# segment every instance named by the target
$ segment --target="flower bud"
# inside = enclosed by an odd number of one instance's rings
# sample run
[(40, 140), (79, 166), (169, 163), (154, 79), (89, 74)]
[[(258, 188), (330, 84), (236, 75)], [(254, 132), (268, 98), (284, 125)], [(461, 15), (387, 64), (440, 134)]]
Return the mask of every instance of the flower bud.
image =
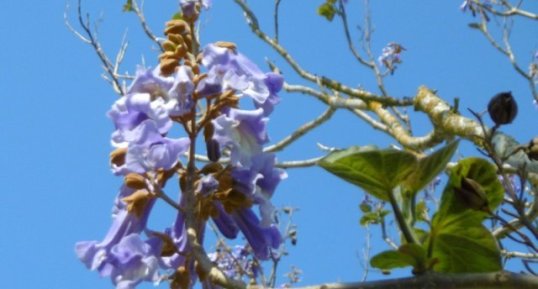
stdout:
[(482, 187), (479, 183), (472, 179), (464, 177), (461, 181), (461, 185), (460, 188), (456, 188), (455, 191), (468, 207), (474, 210), (489, 210), (487, 197)]
[(127, 152), (127, 148), (118, 148), (111, 152), (110, 155), (110, 163), (118, 167), (124, 165), (125, 161), (125, 157)]
[(172, 20), (168, 22), (167, 21), (164, 33), (164, 34), (168, 35), (169, 34), (183, 34), (190, 33), (190, 31), (189, 24), (183, 20)]
[(175, 69), (179, 64), (177, 59), (169, 58), (162, 58), (160, 61), (160, 66), (161, 74), (165, 76), (167, 76), (173, 74), (175, 71)]
[(503, 92), (495, 95), (490, 101), (488, 105), (488, 112), (491, 118), (495, 123), (497, 125), (502, 125), (511, 123), (517, 115), (518, 109), (517, 104), (511, 93), (512, 92)]
[(168, 40), (177, 45), (185, 45), (185, 42), (183, 38), (180, 34), (169, 34), (168, 36)]
[(538, 161), (538, 137), (535, 137), (535, 138), (531, 140), (526, 150), (527, 155), (529, 159), (533, 160)]
[(122, 201), (126, 203), (128, 212), (134, 214), (138, 217), (142, 216), (143, 213), (145, 208), (148, 203), (154, 196), (151, 194), (146, 190), (137, 190), (132, 194), (128, 196), (123, 198)]
[(177, 44), (170, 40), (167, 40), (162, 43), (163, 50), (164, 49), (166, 51), (172, 51), (172, 52), (176, 50), (176, 48)]
[(146, 188), (146, 183), (145, 178), (141, 175), (134, 173), (130, 173), (125, 176), (124, 181), (125, 185), (130, 188), (138, 190)]
[(234, 51), (235, 53), (236, 49), (236, 44), (232, 42), (221, 41), (217, 41), (219, 42), (214, 43), (216, 47), (226, 48)]

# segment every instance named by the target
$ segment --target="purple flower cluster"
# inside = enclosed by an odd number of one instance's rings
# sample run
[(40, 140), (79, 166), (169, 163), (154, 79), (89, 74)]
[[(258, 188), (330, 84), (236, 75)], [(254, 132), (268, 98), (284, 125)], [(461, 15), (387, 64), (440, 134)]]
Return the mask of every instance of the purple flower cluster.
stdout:
[(220, 245), (215, 252), (208, 254), (209, 259), (216, 264), (218, 268), (222, 270), (228, 277), (240, 279), (244, 276), (257, 277), (260, 267), (252, 258), (250, 248), (246, 246), (237, 245), (231, 250)]
[[(175, 121), (196, 123), (197, 100), (205, 98), (218, 109), (205, 114), (212, 117), (207, 123), (213, 128), (210, 140), (218, 151), (216, 159), (223, 155), (229, 155), (229, 164), (218, 173), (199, 173), (195, 194), (207, 202), (200, 203), (199, 238), (202, 243), (206, 220), (210, 217), (225, 237), (235, 239), (240, 231), (247, 240), (254, 255), (261, 260), (270, 258), (273, 249), (278, 249), (282, 241), (277, 225), (274, 207), (270, 200), (279, 182), (286, 177), (285, 171), (275, 168), (275, 155), (263, 152), (263, 145), (268, 142), (266, 127), (269, 116), (279, 101), (277, 94), (283, 83), (282, 76), (272, 73), (265, 73), (233, 47), (217, 43), (208, 45), (202, 52), (201, 66), (207, 72), (202, 76), (190, 65), (180, 64), (170, 76), (162, 76), (159, 69), (139, 69), (127, 93), (115, 102), (108, 113), (115, 126), (111, 139), (112, 146), (117, 150), (111, 155), (111, 166), (114, 174), (125, 177), (125, 182), (116, 198), (113, 213), (112, 227), (102, 241), (84, 241), (76, 244), (76, 252), (79, 258), (89, 269), (98, 271), (102, 277), (110, 277), (117, 288), (133, 288), (142, 281), (160, 281), (160, 270), (174, 272), (183, 267), (187, 273), (185, 279), (190, 288), (196, 279), (194, 260), (189, 255), (184, 211), (178, 211), (176, 219), (171, 227), (160, 233), (149, 230), (146, 225), (157, 196), (162, 190), (167, 179), (163, 175), (176, 173), (181, 158), (191, 147), (192, 136), (179, 138), (168, 137)], [(253, 109), (247, 110), (227, 105), (217, 105), (223, 96), (231, 92), (238, 97), (247, 97), (253, 100)], [(183, 9), (191, 4), (210, 5), (207, 1), (180, 1)], [(185, 198), (180, 195), (179, 207), (185, 207)]]
[(406, 49), (398, 43), (391, 42), (386, 46), (382, 49), (382, 53), (378, 58), (379, 63), (381, 63), (392, 75), (397, 67), (397, 63), (398, 64), (402, 63), (400, 55), (400, 53)]
[[(230, 214), (232, 219), (248, 241), (258, 258), (263, 260), (270, 258), (270, 248), (278, 248), (281, 242), (281, 237), (276, 225), (275, 210), (270, 200), (278, 183), (286, 177), (285, 171), (275, 168), (275, 155), (263, 152), (263, 145), (269, 141), (266, 129), (266, 124), (275, 104), (280, 101), (276, 93), (281, 89), (283, 82), (282, 76), (272, 73), (262, 73), (258, 67), (234, 49), (219, 47), (215, 45), (209, 45), (204, 50), (203, 65), (209, 69), (208, 79), (218, 79), (223, 90), (232, 89), (245, 96), (252, 98), (256, 109), (250, 110), (244, 110), (233, 108), (226, 109), (220, 116), (212, 121), (215, 129), (214, 138), (222, 151), (229, 151), (235, 188), (253, 201), (259, 208), (260, 218), (249, 208), (242, 208)], [(220, 226), (221, 222), (215, 222), (223, 232)]]

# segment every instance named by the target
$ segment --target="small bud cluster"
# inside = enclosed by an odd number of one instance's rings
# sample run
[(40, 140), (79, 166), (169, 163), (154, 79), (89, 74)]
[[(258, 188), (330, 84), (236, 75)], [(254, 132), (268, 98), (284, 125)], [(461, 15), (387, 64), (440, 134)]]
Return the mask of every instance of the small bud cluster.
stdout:
[(492, 8), (493, 4), (495, 4), (493, 0), (465, 0), (460, 6), (460, 10), (464, 11), (465, 13), (468, 9), (469, 10), (474, 18), (477, 14), (481, 15), (486, 21), (490, 21), (487, 10)]
[(393, 74), (396, 69), (398, 64), (402, 63), (400, 55), (406, 49), (401, 45), (395, 42), (391, 42), (386, 46), (382, 49), (382, 53), (377, 60), (392, 74)]
[[(236, 239), (241, 232), (247, 241), (250, 254), (258, 260), (269, 259), (282, 242), (271, 198), (280, 181), (286, 177), (285, 171), (275, 167), (276, 159), (274, 155), (263, 151), (263, 145), (268, 142), (266, 127), (273, 108), (279, 101), (278, 93), (283, 85), (283, 77), (274, 73), (265, 73), (238, 51), (234, 43), (220, 42), (209, 44), (199, 52), (194, 27), (201, 7), (207, 7), (209, 2), (198, 0), (183, 0), (181, 4), (183, 19), (168, 21), (164, 32), (168, 39), (163, 44), (164, 51), (159, 58), (159, 66), (154, 69), (139, 69), (126, 94), (116, 101), (108, 113), (115, 127), (110, 140), (114, 149), (110, 156), (110, 162), (113, 173), (123, 178), (123, 183), (114, 203), (112, 224), (103, 241), (84, 241), (76, 244), (76, 252), (79, 258), (89, 269), (98, 271), (101, 276), (110, 277), (116, 288), (133, 288), (143, 281), (156, 282), (167, 277), (172, 288), (190, 289), (198, 279), (203, 281), (207, 277), (194, 258), (187, 237), (186, 216), (196, 217), (198, 242), (202, 243), (206, 223), (211, 219), (225, 238)], [(153, 211), (153, 206), (160, 198), (178, 208), (176, 217), (169, 228), (160, 231), (149, 229), (147, 221)], [(206, 146), (207, 163), (198, 169), (194, 159), (195, 153), (197, 140), (202, 136)], [(177, 203), (165, 194), (165, 184), (175, 176), (179, 181), (180, 191)], [(239, 98), (250, 98), (254, 104), (252, 109), (240, 109)], [(184, 137), (171, 137), (170, 133), (174, 125), (184, 130)], [(212, 260), (221, 265), (227, 258), (219, 257)], [(189, 156), (186, 161), (180, 160), (185, 154)], [(242, 256), (234, 253), (236, 259)], [(255, 268), (251, 266), (252, 275)]]

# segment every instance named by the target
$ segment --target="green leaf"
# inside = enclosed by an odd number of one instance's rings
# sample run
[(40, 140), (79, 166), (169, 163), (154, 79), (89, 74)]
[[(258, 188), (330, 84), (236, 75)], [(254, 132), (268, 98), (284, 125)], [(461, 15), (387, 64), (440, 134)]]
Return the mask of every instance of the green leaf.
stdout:
[(127, 0), (127, 1), (123, 6), (123, 12), (130, 12), (134, 11), (133, 7), (133, 3), (132, 0)]
[(411, 153), (394, 149), (358, 151), (356, 147), (345, 150), (332, 153), (320, 161), (320, 166), (339, 177), (362, 188), (363, 190), (382, 200), (389, 201), (387, 193), (397, 186), (408, 176), (412, 173), (417, 163), (416, 157)]
[(364, 213), (368, 213), (372, 211), (372, 207), (368, 203), (364, 203), (364, 202), (359, 205), (360, 210)]
[(482, 225), (472, 225), (472, 221), (467, 222), (465, 218), (458, 222), (445, 225), (440, 232), (436, 235), (432, 253), (432, 258), (438, 258), (439, 262), (434, 267), (434, 271), (448, 273), (467, 273), (490, 272), (497, 271), (502, 269), (500, 252), (496, 241), (489, 230)]
[(406, 254), (398, 251), (391, 250), (382, 252), (371, 258), (370, 263), (372, 267), (378, 268), (384, 270), (389, 270), (397, 268), (401, 268), (410, 266), (414, 266), (415, 261), (413, 257)]
[(433, 267), (434, 271), (447, 273), (482, 272), (490, 272), (502, 269), (500, 251), (496, 241), (491, 232), (484, 227), (482, 223), (488, 214), (483, 211), (473, 209), (464, 202), (457, 191), (460, 187), (462, 178), (470, 178), (480, 185), (486, 195), (489, 209), (493, 211), (501, 202), (503, 198), (503, 189), (497, 177), (495, 167), (486, 160), (478, 158), (469, 158), (461, 161), (449, 173), (450, 177), (443, 193), (439, 209), (432, 221), (432, 229), (427, 243), (431, 250), (431, 258), (439, 261)]
[(405, 244), (400, 246), (397, 251), (393, 250), (385, 251), (373, 257), (370, 262), (372, 266), (384, 270), (390, 270), (395, 268), (399, 268), (411, 266), (414, 268), (413, 272), (424, 272), (427, 258), (426, 253), (423, 247), (417, 244)]
[(333, 4), (326, 2), (318, 7), (317, 13), (321, 16), (325, 17), (328, 21), (332, 21), (336, 12), (336, 10)]
[(538, 161), (529, 160), (525, 152), (521, 150), (516, 153), (512, 154), (515, 150), (522, 146), (514, 138), (501, 132), (497, 132), (494, 136), (492, 140), (494, 147), (495, 153), (502, 158), (509, 156), (505, 162), (516, 168), (523, 168), (529, 172), (538, 173)]
[[(494, 211), (502, 201), (504, 196), (504, 190), (498, 179), (494, 165), (484, 159), (476, 158), (467, 158), (459, 162), (458, 165), (450, 170), (450, 177), (443, 193), (440, 206), (435, 218), (434, 222), (446, 219), (457, 218), (464, 211), (471, 210), (459, 196), (456, 190), (461, 188), (461, 178), (468, 178), (473, 180), (479, 184), (486, 194), (489, 210)], [(487, 213), (476, 211), (475, 212), (482, 216), (481, 222)]]
[(416, 193), (427, 185), (438, 175), (443, 171), (455, 152), (459, 142), (458, 141), (454, 141), (430, 155), (419, 160), (418, 165), (415, 170), (405, 181), (403, 185), (407, 190), (413, 194)]
[(425, 240), (427, 240), (429, 236), (429, 232), (425, 230), (418, 228), (413, 228), (413, 230), (419, 242), (419, 243), (423, 244)]
[(359, 222), (361, 224), (360, 225), (364, 226), (370, 224), (380, 224), (383, 219), (386, 216), (391, 212), (387, 210), (375, 210), (377, 211), (369, 212), (365, 213), (361, 218)]

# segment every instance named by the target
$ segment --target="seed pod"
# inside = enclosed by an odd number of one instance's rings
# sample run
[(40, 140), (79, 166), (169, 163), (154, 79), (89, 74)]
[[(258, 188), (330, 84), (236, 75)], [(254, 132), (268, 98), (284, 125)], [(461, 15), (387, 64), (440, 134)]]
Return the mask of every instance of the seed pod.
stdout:
[(497, 125), (501, 125), (508, 124), (512, 122), (516, 116), (518, 111), (518, 107), (516, 102), (511, 93), (512, 92), (503, 92), (495, 95), (490, 101), (488, 105), (488, 112), (491, 118), (495, 123)]
[(527, 155), (529, 159), (533, 160), (538, 161), (538, 137), (536, 137), (532, 140), (531, 140), (526, 150)]
[(480, 210), (487, 211), (489, 210), (487, 197), (482, 187), (479, 183), (472, 179), (464, 177), (461, 181), (461, 187), (455, 189), (456, 192), (465, 203), (468, 207), (474, 210)]

